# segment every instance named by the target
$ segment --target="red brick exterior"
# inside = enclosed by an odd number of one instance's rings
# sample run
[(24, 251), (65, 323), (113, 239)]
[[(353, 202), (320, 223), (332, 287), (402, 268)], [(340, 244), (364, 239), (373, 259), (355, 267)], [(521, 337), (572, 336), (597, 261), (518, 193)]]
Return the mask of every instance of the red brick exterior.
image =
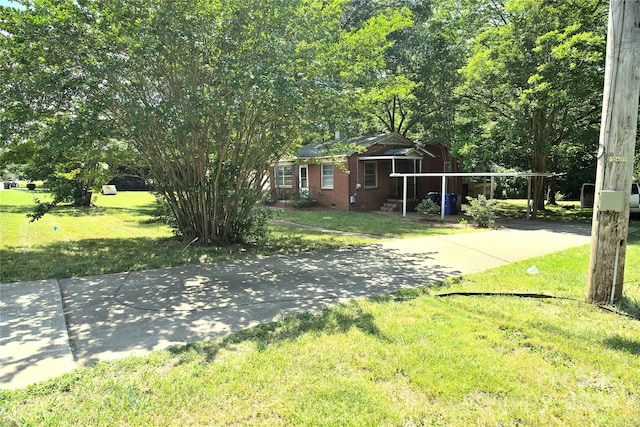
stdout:
[[(354, 154), (346, 159), (339, 160), (341, 167), (333, 163), (333, 188), (322, 188), (322, 163), (331, 163), (330, 159), (319, 159), (314, 163), (308, 163), (309, 192), (319, 207), (334, 208), (340, 210), (360, 210), (364, 211), (379, 210), (388, 199), (402, 200), (402, 178), (392, 178), (388, 176), (392, 173), (392, 161), (388, 159), (372, 160), (366, 162), (377, 162), (377, 186), (369, 188), (365, 186), (365, 161), (357, 160), (361, 157), (381, 155), (393, 146), (375, 144), (364, 153)], [(414, 179), (408, 178), (407, 198), (413, 201), (408, 203), (407, 210), (414, 210), (416, 204), (430, 192), (441, 192), (442, 181), (440, 177), (421, 177)], [(425, 149), (436, 156), (436, 158), (426, 155), (422, 160), (422, 172), (445, 172), (445, 161), (450, 165), (448, 172), (459, 171), (457, 164), (450, 156), (447, 149), (441, 146), (426, 146)], [(415, 164), (412, 159), (396, 160), (396, 173), (420, 172), (418, 160)], [(462, 179), (457, 177), (447, 179), (446, 193), (462, 193)], [(292, 189), (297, 189), (299, 181), (299, 164), (293, 164), (293, 187), (278, 189), (277, 194), (286, 195)], [(276, 188), (274, 174), (274, 167), (270, 172), (270, 181), (272, 194)], [(280, 165), (292, 163), (281, 162)]]

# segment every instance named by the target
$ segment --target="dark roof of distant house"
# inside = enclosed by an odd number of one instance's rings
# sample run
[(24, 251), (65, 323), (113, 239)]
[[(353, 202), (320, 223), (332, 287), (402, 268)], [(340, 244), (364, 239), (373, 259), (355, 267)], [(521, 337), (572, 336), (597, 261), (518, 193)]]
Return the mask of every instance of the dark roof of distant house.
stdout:
[(415, 150), (415, 148), (413, 147), (407, 147), (405, 148), (397, 148), (388, 150), (383, 154), (387, 155), (396, 156), (400, 156), (408, 154)]
[(377, 144), (386, 145), (398, 145), (409, 151), (415, 149), (415, 145), (412, 141), (397, 133), (386, 133), (372, 136), (361, 136), (353, 138), (318, 142), (308, 144), (299, 148), (297, 154), (297, 158), (311, 158), (337, 156), (349, 156), (355, 153), (354, 146), (359, 146), (365, 149)]

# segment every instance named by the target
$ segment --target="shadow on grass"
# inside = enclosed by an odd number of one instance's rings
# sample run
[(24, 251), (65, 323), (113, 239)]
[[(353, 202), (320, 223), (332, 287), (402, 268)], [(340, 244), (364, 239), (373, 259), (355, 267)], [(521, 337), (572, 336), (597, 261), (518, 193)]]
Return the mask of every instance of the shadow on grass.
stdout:
[(391, 341), (381, 333), (375, 322), (374, 316), (364, 311), (358, 300), (352, 300), (346, 303), (336, 305), (330, 308), (324, 308), (318, 312), (294, 315), (275, 322), (263, 324), (237, 332), (216, 341), (203, 341), (172, 348), (168, 350), (173, 355), (181, 358), (183, 363), (190, 360), (194, 353), (203, 357), (206, 363), (213, 362), (220, 351), (245, 342), (254, 342), (259, 351), (265, 350), (269, 346), (284, 341), (292, 341), (306, 334), (312, 333), (343, 334), (352, 329), (357, 329), (365, 334), (387, 342)]
[(636, 319), (640, 319), (640, 299), (633, 297), (623, 295), (621, 299), (620, 298), (619, 310), (629, 316)]
[(0, 213), (13, 214), (21, 214), (26, 215), (33, 212), (33, 208), (35, 207), (35, 203), (32, 205), (4, 205), (0, 206)]
[[(579, 208), (580, 202), (573, 202), (571, 203), (564, 203), (556, 205), (545, 205), (543, 209), (538, 210), (537, 215), (537, 219), (542, 220), (560, 221), (565, 222), (569, 221), (582, 222), (590, 222), (594, 212), (590, 209), (583, 209)], [(511, 203), (507, 201), (499, 201), (496, 211), (500, 217), (510, 219), (526, 219), (527, 215), (527, 204)]]
[(192, 261), (190, 254), (179, 256), (182, 244), (178, 239), (123, 238), (121, 239), (87, 239), (76, 241), (61, 241), (34, 247), (26, 251), (18, 247), (10, 247), (0, 250), (0, 258), (3, 264), (0, 274), (0, 281), (8, 282), (92, 275), (174, 265)]
[(90, 216), (102, 216), (125, 213), (132, 215), (137, 215), (154, 216), (159, 215), (160, 211), (158, 206), (154, 204), (135, 206), (134, 208), (126, 207), (105, 207), (101, 206), (81, 207), (76, 207), (68, 205), (61, 205), (54, 208), (49, 212), (52, 214), (75, 217)]
[(609, 337), (604, 340), (605, 345), (612, 349), (624, 352), (635, 355), (640, 355), (640, 341), (629, 339), (618, 335), (613, 336)]
[[(153, 204), (141, 205), (133, 208), (125, 207), (105, 207), (101, 206), (81, 207), (77, 207), (70, 205), (64, 204), (52, 207), (48, 214), (53, 215), (76, 217), (90, 216), (93, 217), (110, 215), (116, 213), (124, 213), (132, 215), (157, 216), (161, 214), (160, 207), (152, 203)], [(4, 205), (0, 206), (0, 212), (10, 214), (23, 214), (26, 216), (34, 211), (35, 203), (28, 205), (23, 204), (19, 205)]]
[(68, 278), (131, 271), (242, 259), (258, 256), (284, 254), (337, 248), (346, 245), (342, 241), (334, 239), (317, 240), (318, 233), (311, 230), (296, 230), (295, 233), (274, 232), (265, 240), (257, 244), (240, 244), (218, 247), (206, 247), (195, 244), (191, 245), (178, 238), (110, 238), (86, 239), (75, 241), (60, 241), (35, 247), (25, 250), (21, 247), (6, 247), (0, 250), (0, 259), (2, 263), (0, 270), (0, 282), (5, 283), (31, 280)]

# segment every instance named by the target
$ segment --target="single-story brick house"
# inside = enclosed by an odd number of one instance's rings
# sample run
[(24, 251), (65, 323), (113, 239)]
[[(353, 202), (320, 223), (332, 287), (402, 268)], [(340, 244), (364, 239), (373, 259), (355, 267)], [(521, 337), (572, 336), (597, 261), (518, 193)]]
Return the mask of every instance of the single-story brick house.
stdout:
[[(299, 148), (294, 156), (278, 161), (270, 170), (270, 187), (276, 204), (285, 205), (293, 190), (310, 195), (318, 206), (343, 210), (402, 210), (403, 179), (390, 177), (390, 173), (454, 172), (458, 170), (445, 147), (436, 145), (420, 146), (398, 133), (386, 133), (377, 135), (312, 143)], [(412, 211), (428, 192), (441, 192), (441, 180), (436, 177), (408, 178), (407, 193), (407, 209)], [(447, 192), (460, 194), (462, 187), (461, 180), (457, 179), (450, 182)]]

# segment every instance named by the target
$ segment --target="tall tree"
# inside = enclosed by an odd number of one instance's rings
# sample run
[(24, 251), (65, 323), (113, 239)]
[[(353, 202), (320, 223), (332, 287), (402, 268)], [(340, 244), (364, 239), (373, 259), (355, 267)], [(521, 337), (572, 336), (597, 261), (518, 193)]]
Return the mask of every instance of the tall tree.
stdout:
[[(486, 4), (493, 7), (492, 19), (486, 23), (486, 29), (475, 38), (473, 54), (462, 70), (465, 81), (458, 91), (468, 102), (474, 113), (481, 113), (482, 139), (473, 143), (489, 145), (484, 151), (507, 166), (528, 169), (538, 172), (556, 172), (554, 159), (566, 152), (568, 143), (584, 138), (597, 123), (598, 108), (601, 100), (604, 52), (604, 30), (606, 26), (606, 4), (596, 0), (547, 1), (542, 0), (509, 0), (502, 5), (492, 0)], [(541, 206), (544, 183), (541, 178), (534, 180), (533, 218)]]
[[(90, 205), (91, 192), (95, 184), (105, 184), (113, 175), (115, 170), (113, 166), (123, 161), (127, 154), (126, 145), (112, 139), (99, 110), (90, 105), (87, 93), (98, 92), (100, 82), (87, 72), (87, 48), (85, 40), (92, 17), (82, 13), (76, 6), (62, 2), (44, 5), (39, 3), (32, 4), (30, 11), (8, 7), (1, 8), (0, 53), (2, 57), (0, 96), (0, 140), (5, 147), (0, 158), (0, 163), (21, 163), (23, 176), (32, 180), (46, 180), (54, 195), (54, 203), (69, 202), (75, 205)], [(35, 218), (43, 213), (48, 205), (42, 205)]]
[(412, 79), (411, 72), (412, 63), (416, 60), (415, 54), (420, 40), (419, 30), (430, 13), (431, 0), (378, 0), (372, 1), (352, 0), (346, 3), (342, 19), (342, 26), (346, 29), (359, 28), (375, 15), (400, 10), (406, 10), (411, 12), (412, 25), (397, 30), (387, 35), (391, 46), (384, 53), (384, 61), (372, 77), (374, 84), (359, 88), (356, 99), (356, 108), (347, 119), (357, 132), (364, 133), (382, 131), (400, 133), (407, 136), (415, 126), (417, 115), (414, 107), (415, 99), (413, 92), (418, 83)]
[[(330, 112), (349, 103), (357, 89), (365, 87), (375, 80), (375, 71), (382, 67), (384, 50), (390, 45), (386, 35), (409, 22), (402, 10), (373, 16), (356, 29), (341, 30), (342, 1), (308, 0), (247, 2), (240, 0), (194, 1), (178, 0), (143, 0), (50, 1), (42, 0), (20, 14), (31, 16), (44, 27), (63, 27), (71, 22), (84, 31), (77, 55), (83, 59), (77, 77), (83, 82), (94, 82), (97, 86), (81, 86), (76, 99), (105, 124), (116, 139), (130, 142), (147, 163), (156, 188), (166, 201), (181, 235), (188, 240), (198, 239), (201, 244), (226, 244), (249, 240), (260, 221), (256, 208), (263, 194), (263, 181), (269, 166), (299, 142), (306, 127)], [(58, 4), (64, 4), (66, 16), (57, 16)], [(54, 86), (51, 96), (63, 96)], [(43, 40), (37, 41), (47, 48), (54, 49)]]

